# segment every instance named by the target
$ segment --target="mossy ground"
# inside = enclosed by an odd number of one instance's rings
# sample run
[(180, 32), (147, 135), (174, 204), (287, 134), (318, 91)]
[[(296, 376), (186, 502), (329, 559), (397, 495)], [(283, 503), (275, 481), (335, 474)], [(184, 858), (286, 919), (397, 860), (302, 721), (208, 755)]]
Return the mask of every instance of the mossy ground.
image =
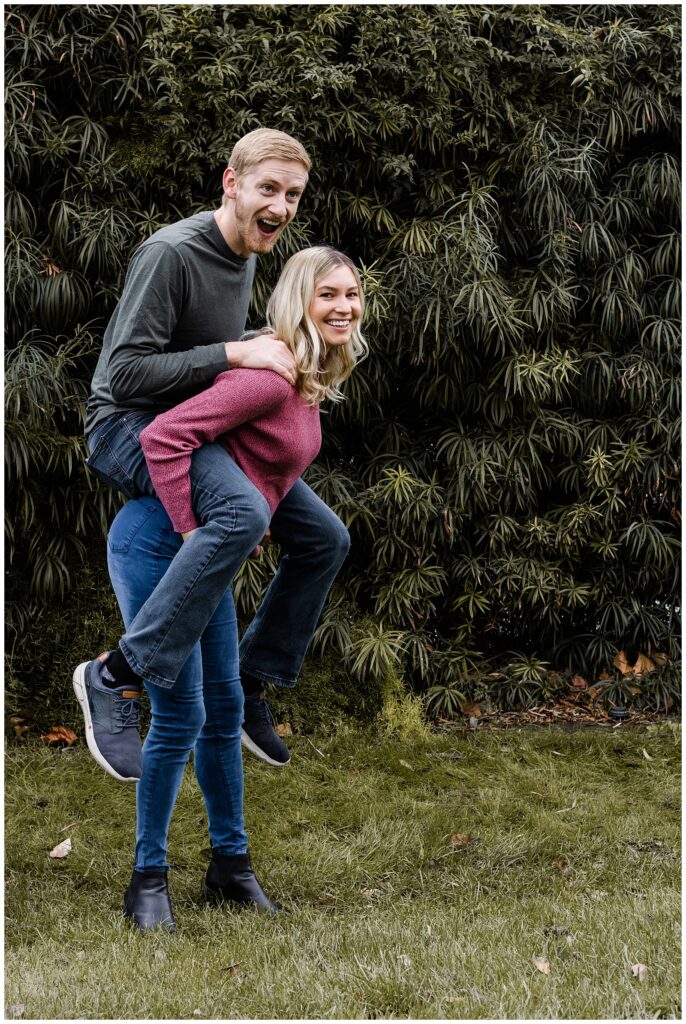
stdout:
[[(331, 734), (294, 737), (292, 765), (280, 772), (246, 758), (246, 810), (253, 859), (264, 886), (290, 911), (273, 920), (204, 907), (199, 890), (208, 855), (202, 800), (190, 768), (185, 777), (170, 835), (171, 886), (179, 933), (140, 937), (120, 917), (121, 898), (130, 873), (134, 823), (134, 792), (103, 774), (84, 749), (47, 750), (34, 740), (9, 746), (6, 765), (6, 1014), (26, 1019), (465, 1018), (679, 1018), (679, 805), (680, 728), (669, 724), (604, 732), (541, 730), (455, 732), (402, 741), (348, 726)], [(47, 851), (69, 834), (74, 846), (66, 860), (51, 860)], [(635, 962), (649, 968), (643, 983), (631, 977)], [(534, 957), (548, 958), (550, 974), (537, 970)]]

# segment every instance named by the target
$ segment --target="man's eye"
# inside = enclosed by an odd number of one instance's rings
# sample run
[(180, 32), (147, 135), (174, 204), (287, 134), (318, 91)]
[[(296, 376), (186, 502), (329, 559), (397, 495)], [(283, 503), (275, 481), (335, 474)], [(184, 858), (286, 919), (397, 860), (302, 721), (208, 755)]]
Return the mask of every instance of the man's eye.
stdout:
[(289, 192), (288, 195), (290, 199), (296, 200), (299, 198), (300, 194), (299, 192)]

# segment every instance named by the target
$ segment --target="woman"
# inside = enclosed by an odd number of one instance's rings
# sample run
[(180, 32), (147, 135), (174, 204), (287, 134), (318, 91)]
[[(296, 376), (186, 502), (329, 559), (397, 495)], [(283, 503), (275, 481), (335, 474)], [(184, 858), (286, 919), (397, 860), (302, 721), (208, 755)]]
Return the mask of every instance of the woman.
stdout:
[[(299, 370), (295, 387), (272, 371), (235, 369), (219, 374), (212, 387), (156, 418), (140, 435), (154, 487), (166, 511), (151, 497), (128, 502), (115, 518), (109, 536), (108, 561), (111, 578), (127, 626), (168, 567), (182, 543), (191, 544), (199, 524), (195, 516), (189, 473), (193, 449), (218, 440), (265, 498), (272, 514), (286, 493), (317, 454), (321, 439), (318, 407), (323, 400), (342, 400), (340, 386), (368, 348), (360, 332), (364, 298), (358, 272), (347, 256), (327, 247), (317, 247), (296, 253), (286, 265), (267, 307), (268, 327), (291, 348)], [(175, 930), (167, 883), (167, 831), (189, 751), (195, 747), (195, 770), (207, 808), (212, 857), (203, 888), (207, 899), (274, 912), (278, 908), (261, 889), (250, 864), (243, 822), (241, 740), (243, 697), (238, 668), (238, 634), (230, 587), (172, 690), (146, 683), (151, 705), (151, 724), (143, 749), (143, 774), (137, 786), (136, 854), (133, 875), (125, 897), (124, 911), (144, 932), (156, 927)]]

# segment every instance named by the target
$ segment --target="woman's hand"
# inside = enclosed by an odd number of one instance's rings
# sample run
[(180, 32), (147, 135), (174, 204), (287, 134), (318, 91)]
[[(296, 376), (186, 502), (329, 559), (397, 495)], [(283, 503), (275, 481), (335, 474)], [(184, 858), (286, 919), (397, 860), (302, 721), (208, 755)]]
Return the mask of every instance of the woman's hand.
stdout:
[(295, 385), (297, 378), (295, 358), (285, 343), (271, 334), (262, 334), (249, 340), (237, 342), (226, 342), (225, 347), (228, 364), (230, 368), (236, 367), (273, 370), (286, 379), (290, 384)]
[[(263, 550), (262, 545), (257, 545), (250, 553), (249, 557), (256, 558), (260, 556)], [(265, 534), (263, 541), (271, 538), (271, 532), (269, 528), (268, 528)]]

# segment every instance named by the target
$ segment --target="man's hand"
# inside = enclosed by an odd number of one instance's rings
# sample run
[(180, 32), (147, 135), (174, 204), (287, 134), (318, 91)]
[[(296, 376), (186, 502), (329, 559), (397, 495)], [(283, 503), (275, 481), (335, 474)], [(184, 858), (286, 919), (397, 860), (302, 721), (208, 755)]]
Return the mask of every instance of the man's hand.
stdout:
[(296, 363), (293, 355), (286, 344), (271, 334), (263, 334), (249, 340), (238, 342), (229, 342), (225, 343), (226, 354), (229, 367), (236, 367), (273, 370), (286, 379), (290, 384), (295, 385), (297, 378)]
[(195, 531), (195, 529), (190, 531), (184, 532), (181, 534), (183, 541), (185, 541), (192, 536)]

